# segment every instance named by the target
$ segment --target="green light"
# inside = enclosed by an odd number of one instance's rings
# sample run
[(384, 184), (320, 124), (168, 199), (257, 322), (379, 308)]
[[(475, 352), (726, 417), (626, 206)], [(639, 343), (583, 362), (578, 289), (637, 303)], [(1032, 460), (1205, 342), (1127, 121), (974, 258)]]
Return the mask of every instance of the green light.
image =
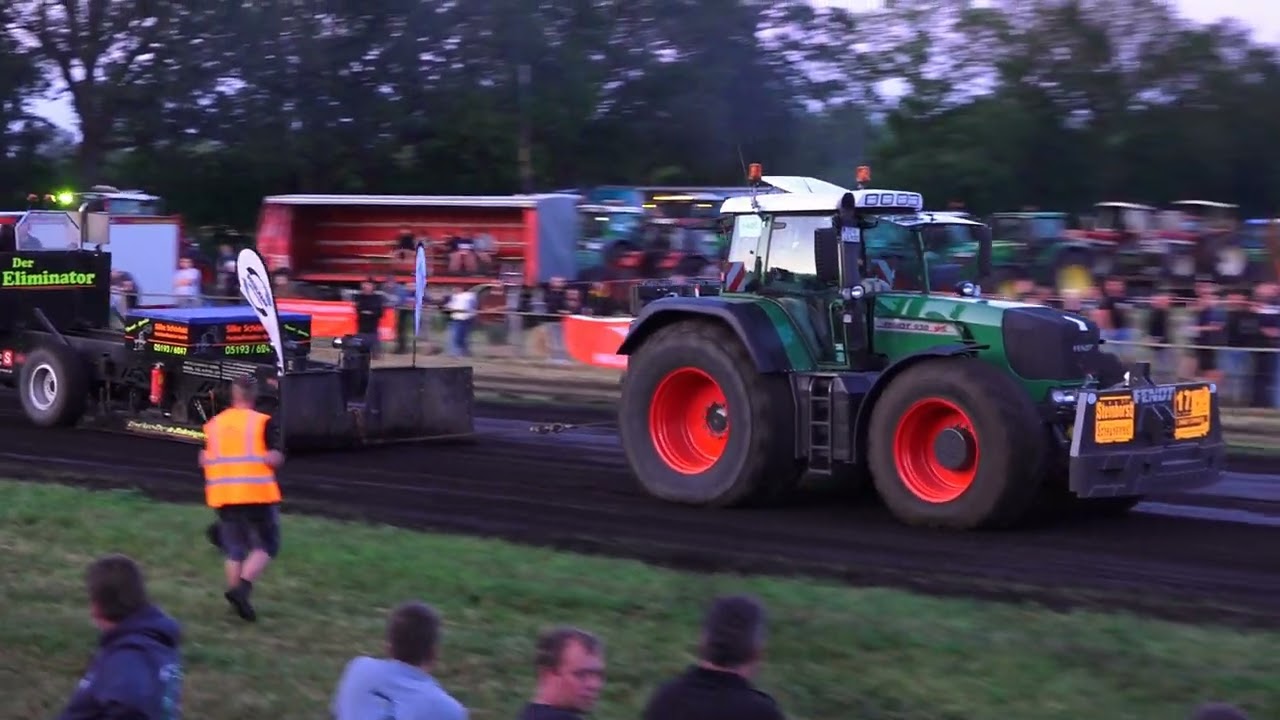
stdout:
[(62, 191), (57, 194), (56, 198), (59, 204), (64, 205), (71, 205), (74, 201), (75, 198), (73, 193), (68, 191)]

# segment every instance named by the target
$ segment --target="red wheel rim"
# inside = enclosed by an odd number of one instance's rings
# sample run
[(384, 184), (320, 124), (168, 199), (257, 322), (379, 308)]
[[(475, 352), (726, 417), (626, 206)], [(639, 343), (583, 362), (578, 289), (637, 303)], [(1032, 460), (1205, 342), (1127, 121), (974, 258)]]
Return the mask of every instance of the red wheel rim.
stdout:
[[(947, 503), (959, 497), (974, 483), (979, 459), (979, 446), (973, 424), (967, 414), (954, 403), (938, 398), (926, 398), (916, 402), (904, 413), (897, 426), (893, 440), (896, 470), (903, 483), (910, 492), (922, 501), (933, 503)], [(954, 469), (943, 466), (936, 453), (935, 443), (942, 432), (953, 428), (967, 432), (974, 439), (972, 450), (961, 467)]]
[(724, 392), (715, 380), (704, 371), (689, 366), (671, 371), (660, 383), (654, 393), (649, 414), (650, 433), (656, 450), (663, 461), (672, 469), (683, 474), (694, 475), (710, 469), (722, 456), (729, 436), (727, 406)]

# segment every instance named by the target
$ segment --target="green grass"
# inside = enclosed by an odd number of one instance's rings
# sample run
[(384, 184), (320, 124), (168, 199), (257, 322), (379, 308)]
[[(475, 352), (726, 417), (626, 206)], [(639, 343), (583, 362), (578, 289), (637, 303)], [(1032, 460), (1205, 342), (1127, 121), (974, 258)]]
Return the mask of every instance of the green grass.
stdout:
[(51, 717), (70, 693), (92, 649), (95, 634), (86, 614), (80, 575), (93, 556), (113, 550), (128, 553), (144, 564), (155, 600), (185, 623), (187, 717), (205, 720), (325, 718), (327, 702), (342, 666), (354, 654), (380, 652), (383, 613), (401, 599), (422, 598), (441, 609), (447, 626), (439, 677), (481, 719), (511, 718), (531, 687), (531, 639), (543, 625), (566, 620), (600, 632), (608, 643), (609, 681), (597, 718), (634, 718), (653, 685), (689, 661), (702, 605), (715, 592), (748, 590), (764, 598), (771, 612), (771, 645), (761, 684), (779, 698), (792, 719), (1078, 719), (1084, 717), (1144, 720), (1185, 717), (1190, 707), (1205, 698), (1231, 699), (1260, 718), (1280, 715), (1280, 634), (1182, 626), (1119, 615), (1059, 614), (1035, 608), (927, 598), (895, 591), (854, 589), (788, 580), (693, 575), (482, 540), (433, 535), (290, 516), (285, 518), (283, 556), (258, 586), (259, 624), (249, 626), (230, 616), (220, 593), (220, 561), (201, 533), (210, 516), (204, 508), (156, 504), (131, 493), (95, 493), (55, 486), (0, 482), (0, 693), (8, 718)]

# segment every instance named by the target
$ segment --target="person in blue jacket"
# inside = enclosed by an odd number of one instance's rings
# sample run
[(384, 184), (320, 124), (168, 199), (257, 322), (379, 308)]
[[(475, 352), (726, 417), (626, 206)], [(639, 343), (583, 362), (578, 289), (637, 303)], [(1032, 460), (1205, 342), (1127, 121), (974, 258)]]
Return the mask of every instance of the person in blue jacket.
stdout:
[(179, 623), (149, 601), (141, 569), (130, 557), (114, 554), (95, 559), (86, 572), (91, 618), (101, 632), (98, 649), (58, 720), (180, 720), (183, 674), (179, 648), (181, 632)]

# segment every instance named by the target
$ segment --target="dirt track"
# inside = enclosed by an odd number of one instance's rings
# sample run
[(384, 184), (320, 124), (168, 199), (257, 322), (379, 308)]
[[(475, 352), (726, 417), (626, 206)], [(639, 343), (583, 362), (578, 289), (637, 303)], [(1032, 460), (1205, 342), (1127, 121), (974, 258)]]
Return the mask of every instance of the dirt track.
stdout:
[[(1280, 550), (1276, 528), (1136, 514), (1122, 521), (1073, 522), (1035, 531), (959, 534), (901, 528), (874, 504), (835, 501), (833, 496), (815, 492), (791, 507), (762, 511), (703, 511), (660, 504), (639, 494), (615, 448), (533, 436), (523, 422), (481, 422), (482, 435), (474, 445), (402, 447), (292, 459), (282, 477), (289, 510), (369, 519), (410, 527), (465, 532), (580, 550), (630, 556), (693, 569), (821, 574), (860, 584), (887, 584), (937, 593), (1008, 599), (1032, 599), (1062, 608), (1086, 605), (1120, 606), (1167, 617), (1280, 626)], [(200, 501), (194, 446), (85, 431), (37, 431), (24, 424), (7, 397), (1, 401), (0, 474), (30, 479), (45, 478), (97, 487), (135, 486), (165, 500)], [(482, 414), (537, 420), (569, 419), (542, 409), (481, 408)]]

